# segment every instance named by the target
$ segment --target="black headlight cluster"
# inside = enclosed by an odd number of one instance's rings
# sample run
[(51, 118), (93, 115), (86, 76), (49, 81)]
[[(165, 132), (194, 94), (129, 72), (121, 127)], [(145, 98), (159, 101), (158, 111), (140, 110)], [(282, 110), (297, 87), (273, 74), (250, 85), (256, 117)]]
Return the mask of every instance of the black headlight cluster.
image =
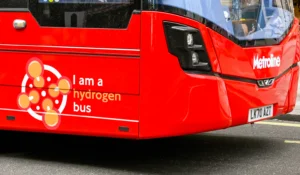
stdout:
[(178, 58), (179, 62), (181, 66), (184, 71), (203, 71), (207, 72), (211, 71), (211, 67), (204, 43), (201, 34), (199, 30), (195, 28), (181, 24), (170, 22), (163, 22), (165, 34), (169, 52)]

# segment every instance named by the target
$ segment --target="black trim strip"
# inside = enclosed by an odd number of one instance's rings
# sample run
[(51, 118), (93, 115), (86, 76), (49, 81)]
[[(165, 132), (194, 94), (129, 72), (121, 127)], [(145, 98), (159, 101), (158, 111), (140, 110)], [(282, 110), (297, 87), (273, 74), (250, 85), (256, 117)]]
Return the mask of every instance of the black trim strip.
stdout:
[(238, 81), (250, 83), (255, 84), (257, 83), (257, 80), (253, 79), (240, 77), (236, 76), (228, 75), (217, 73), (215, 73), (215, 75), (223, 79)]
[(281, 37), (272, 39), (259, 39), (248, 41), (250, 40), (240, 40), (236, 37), (235, 36), (228, 33), (227, 31), (211, 21), (195, 13), (186, 10), (181, 8), (165, 5), (151, 5), (147, 4), (146, 6), (144, 3), (143, 10), (146, 11), (160, 11), (175, 14), (189, 18), (190, 18), (199, 22), (209, 28), (213, 30), (232, 41), (233, 42), (242, 47), (250, 47), (265, 46), (269, 46), (276, 45), (280, 44), (283, 39), (288, 35), (294, 23), (294, 18), (292, 22), (286, 30)]
[[(257, 84), (257, 80), (262, 80), (260, 79), (256, 79), (246, 78), (240, 77), (229, 75), (222, 74), (218, 73), (214, 73), (214, 75), (224, 79), (232, 80), (237, 81), (245, 82), (255, 84)], [(286, 74), (288, 72), (295, 67), (299, 66), (298, 65), (298, 63), (295, 63), (292, 65), (286, 70), (277, 76), (276, 77), (272, 77), (272, 78), (276, 78), (274, 79), (276, 80), (280, 78)], [(268, 79), (270, 78), (265, 78)]]
[(131, 59), (138, 59), (141, 57), (139, 56), (133, 55), (129, 55), (113, 54), (93, 54), (89, 53), (73, 52), (59, 52), (47, 51), (43, 51), (27, 50), (4, 50), (0, 49), (0, 52), (6, 52), (23, 53), (28, 53), (45, 54), (52, 54), (65, 55), (69, 55), (86, 56), (97, 56), (114, 57), (119, 57)]
[(294, 63), (291, 67), (290, 65), (290, 68), (289, 68), (277, 76), (273, 78), (275, 78), (275, 80), (276, 80), (283, 76), (289, 71), (294, 68), (298, 66), (298, 63)]

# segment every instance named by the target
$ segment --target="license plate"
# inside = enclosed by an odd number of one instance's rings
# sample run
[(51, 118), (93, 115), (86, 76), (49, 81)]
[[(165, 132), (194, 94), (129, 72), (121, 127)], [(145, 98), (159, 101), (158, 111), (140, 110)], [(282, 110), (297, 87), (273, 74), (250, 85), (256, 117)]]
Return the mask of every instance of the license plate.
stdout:
[(254, 108), (249, 110), (248, 121), (249, 122), (253, 122), (259, 120), (268, 118), (273, 116), (273, 105), (269, 105), (269, 106), (260, 107), (258, 108)]

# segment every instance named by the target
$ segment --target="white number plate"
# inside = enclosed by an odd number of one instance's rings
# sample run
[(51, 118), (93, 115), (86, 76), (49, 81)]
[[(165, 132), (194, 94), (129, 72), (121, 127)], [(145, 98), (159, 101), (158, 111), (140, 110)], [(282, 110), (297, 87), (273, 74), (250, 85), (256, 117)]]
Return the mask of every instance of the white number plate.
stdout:
[(259, 120), (268, 118), (273, 116), (273, 105), (268, 105), (270, 106), (266, 106), (258, 108), (254, 108), (249, 110), (248, 121), (249, 122), (253, 122)]

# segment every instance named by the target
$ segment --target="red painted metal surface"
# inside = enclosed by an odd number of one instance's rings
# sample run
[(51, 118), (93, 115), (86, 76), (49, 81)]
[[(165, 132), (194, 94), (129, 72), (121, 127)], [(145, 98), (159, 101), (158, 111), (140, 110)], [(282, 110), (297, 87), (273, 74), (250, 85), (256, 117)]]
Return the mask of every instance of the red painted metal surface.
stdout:
[[(142, 28), (143, 34), (141, 52), (141, 77), (148, 77), (141, 80), (141, 90), (140, 137), (151, 138), (198, 133), (240, 125), (247, 124), (248, 114), (248, 109), (274, 104), (274, 116), (286, 113), (290, 107), (294, 106), (298, 77), (298, 67), (289, 70), (288, 68), (294, 63), (296, 50), (296, 40), (298, 32), (298, 26), (296, 21), (293, 28), (288, 36), (279, 46), (246, 48), (243, 49), (227, 39), (207, 28), (203, 25), (191, 20), (181, 17), (164, 13), (152, 13), (150, 12), (142, 14)], [(164, 36), (162, 21), (169, 21), (176, 22), (198, 28), (204, 36), (212, 66), (214, 71), (227, 75), (231, 75), (238, 77), (256, 79), (263, 79), (277, 76), (287, 70), (284, 75), (278, 78), (272, 87), (259, 89), (256, 84), (244, 82), (237, 80), (229, 80), (214, 76), (204, 75), (189, 75), (181, 70), (176, 58), (168, 53), (166, 43), (161, 41)], [(267, 57), (271, 53), (281, 58), (281, 63), (280, 67), (256, 70), (253, 70), (253, 56), (257, 54), (259, 57), (263, 56)], [(155, 33), (154, 37), (150, 33)]]
[[(95, 135), (114, 137), (120, 137), (138, 138), (140, 79), (140, 15), (133, 15), (129, 27), (125, 30), (91, 29), (84, 29), (40, 27), (30, 12), (15, 13), (8, 13), (0, 12), (0, 25), (4, 26), (0, 34), (0, 49), (1, 61), (0, 68), (1, 72), (0, 79), (0, 95), (4, 100), (0, 101), (0, 107), (1, 121), (0, 128), (6, 129), (74, 134)], [(45, 68), (40, 76), (43, 82), (42, 88), (35, 88), (35, 77), (31, 77), (27, 67), (32, 61), (38, 61)], [(72, 87), (68, 95), (61, 92), (56, 96), (53, 87), (59, 87), (59, 80), (60, 76), (67, 79)], [(30, 96), (33, 89), (38, 95), (38, 103), (30, 103), (29, 107), (24, 108), (19, 100), (20, 94)], [(27, 27), (23, 30), (15, 30), (12, 24), (15, 19), (24, 19), (27, 23)], [(58, 120), (47, 116), (47, 112), (59, 113)], [(118, 131), (121, 125), (129, 128), (128, 132)], [(7, 115), (16, 117), (15, 121), (6, 120)], [(50, 106), (51, 110), (43, 109), (44, 104)], [(25, 76), (29, 76), (28, 80), (24, 83), (26, 79)], [(51, 91), (55, 94), (51, 96)]]
[[(276, 46), (249, 48), (242, 48), (196, 21), (175, 15), (158, 12), (145, 12), (133, 15), (128, 28), (120, 30), (98, 29), (81, 29), (40, 27), (29, 12), (15, 13), (0, 12), (0, 19), (1, 30), (0, 37), (0, 98), (0, 129), (41, 132), (61, 133), (126, 138), (149, 138), (166, 137), (190, 134), (226, 128), (247, 123), (248, 109), (267, 105), (274, 104), (274, 116), (292, 111), (295, 104), (298, 83), (299, 67), (288, 69), (291, 65), (299, 60), (296, 55), (299, 51), (296, 45), (298, 37), (298, 21), (296, 20), (291, 32), (280, 45)], [(162, 21), (171, 21), (188, 25), (199, 29), (203, 36), (214, 72), (243, 78), (260, 79), (273, 77), (285, 73), (277, 79), (272, 87), (261, 89), (255, 84), (236, 80), (231, 80), (212, 75), (186, 73), (181, 69), (176, 57), (168, 52)], [(253, 57), (267, 57), (271, 54), (280, 57), (280, 67), (253, 70)], [(15, 30), (12, 25), (14, 19), (23, 19), (27, 21), (27, 29), (20, 31)], [(14, 121), (7, 120), (5, 116), (16, 116)], [(119, 127), (128, 127), (128, 131), (120, 130)], [(27, 104), (26, 99), (30, 97), (31, 101)], [(39, 63), (43, 70), (39, 72)], [(42, 84), (41, 88), (33, 87)], [(30, 66), (36, 67), (31, 70)], [(55, 89), (60, 86), (60, 90)]]

